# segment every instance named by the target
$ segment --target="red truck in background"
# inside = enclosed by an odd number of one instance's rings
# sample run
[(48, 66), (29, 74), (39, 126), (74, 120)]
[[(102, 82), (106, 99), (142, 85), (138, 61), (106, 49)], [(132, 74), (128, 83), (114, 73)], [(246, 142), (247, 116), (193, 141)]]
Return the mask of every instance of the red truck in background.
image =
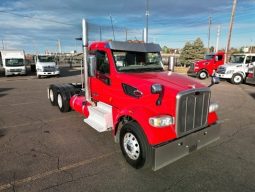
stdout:
[(208, 78), (206, 77), (212, 76), (219, 66), (224, 64), (224, 57), (225, 53), (223, 52), (218, 52), (214, 54), (213, 53), (205, 55), (205, 59), (203, 60), (197, 61), (191, 64), (189, 69), (187, 73), (190, 76), (199, 77), (197, 78), (203, 79)]
[(212, 83), (207, 87), (191, 78), (168, 71), (164, 71), (163, 65), (160, 53), (161, 49), (159, 45), (151, 43), (110, 41), (93, 42), (88, 47), (88, 35), (86, 21), (83, 19), (83, 33), (84, 73), (81, 73), (82, 77), (82, 83), (53, 84), (48, 87), (48, 98), (53, 106), (57, 106), (61, 112), (67, 112), (72, 109), (84, 116), (84, 122), (99, 132), (107, 131), (111, 130), (115, 142), (120, 144), (121, 151), (127, 162), (135, 168), (150, 167), (155, 171), (219, 139), (220, 126), (216, 112), (218, 105), (210, 100), (211, 92), (209, 87), (220, 82), (217, 77), (212, 77)]

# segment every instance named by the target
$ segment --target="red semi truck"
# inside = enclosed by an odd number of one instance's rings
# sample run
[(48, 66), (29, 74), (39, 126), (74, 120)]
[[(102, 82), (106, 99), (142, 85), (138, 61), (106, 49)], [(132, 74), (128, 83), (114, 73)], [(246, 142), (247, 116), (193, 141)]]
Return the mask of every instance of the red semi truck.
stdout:
[[(74, 110), (81, 114), (85, 117), (84, 122), (100, 132), (111, 130), (114, 138), (115, 142), (120, 143), (121, 150), (127, 162), (132, 166), (136, 168), (140, 168), (150, 166), (153, 170), (157, 170), (213, 142), (219, 138), (219, 129), (220, 129), (216, 112), (218, 105), (211, 102), (210, 96), (211, 94), (210, 88), (190, 78), (171, 72), (163, 70), (163, 66), (160, 54), (161, 49), (159, 45), (150, 43), (134, 43), (126, 42), (110, 41), (108, 42), (93, 42), (88, 48), (90, 56), (85, 52), (87, 64), (85, 64), (85, 81), (80, 84), (73, 83), (60, 85), (54, 84), (50, 85), (48, 89), (48, 97), (52, 105), (56, 105), (63, 112)], [(217, 83), (217, 79), (212, 78), (212, 84)]]
[(216, 112), (218, 105), (211, 102), (210, 95), (211, 95), (210, 86), (219, 82), (218, 77), (212, 77), (212, 83), (207, 87), (191, 78), (176, 74), (172, 72), (164, 71), (160, 53), (161, 49), (158, 44), (148, 43), (143, 43), (121, 42), (117, 41), (95, 42), (88, 45), (87, 25), (85, 20), (83, 20), (83, 32), (84, 72), (82, 74), (82, 80), (81, 84), (73, 83), (59, 85), (55, 84), (50, 85), (48, 89), (48, 97), (52, 105), (57, 106), (61, 112), (67, 112), (73, 109), (84, 116), (84, 122), (99, 132), (107, 131), (111, 130), (115, 141), (120, 144), (121, 150), (127, 162), (135, 168), (150, 167), (155, 171), (217, 140), (219, 137), (220, 126)]
[(204, 79), (208, 77), (208, 76), (212, 76), (219, 66), (224, 64), (224, 57), (225, 53), (223, 52), (218, 52), (214, 54), (213, 53), (205, 55), (205, 59), (203, 60), (201, 60), (191, 64), (189, 69), (187, 73), (190, 76), (199, 77), (197, 78)]

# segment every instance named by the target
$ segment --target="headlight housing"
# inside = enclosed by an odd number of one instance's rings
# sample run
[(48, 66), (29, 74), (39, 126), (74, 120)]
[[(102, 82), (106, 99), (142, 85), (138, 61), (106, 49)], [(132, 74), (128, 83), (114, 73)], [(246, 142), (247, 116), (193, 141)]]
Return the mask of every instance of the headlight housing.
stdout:
[(149, 118), (149, 124), (154, 127), (161, 128), (159, 127), (164, 127), (174, 124), (174, 118), (171, 116), (165, 115), (163, 116), (158, 116)]
[(39, 72), (43, 72), (43, 69), (39, 68), (35, 69)]
[(211, 103), (209, 107), (209, 113), (214, 112), (217, 110), (218, 110), (219, 106), (217, 103)]

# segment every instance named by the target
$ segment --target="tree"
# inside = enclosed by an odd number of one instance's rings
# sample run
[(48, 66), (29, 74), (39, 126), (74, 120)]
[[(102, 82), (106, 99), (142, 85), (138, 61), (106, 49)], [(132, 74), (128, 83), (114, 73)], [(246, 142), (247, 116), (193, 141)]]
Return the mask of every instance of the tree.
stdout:
[(199, 60), (204, 58), (205, 50), (204, 45), (201, 39), (199, 38), (197, 38), (193, 43), (189, 42), (187, 42), (182, 50), (180, 57), (180, 61), (182, 65), (188, 66), (196, 60)]
[(169, 53), (169, 48), (167, 46), (163, 46), (162, 51), (164, 53)]

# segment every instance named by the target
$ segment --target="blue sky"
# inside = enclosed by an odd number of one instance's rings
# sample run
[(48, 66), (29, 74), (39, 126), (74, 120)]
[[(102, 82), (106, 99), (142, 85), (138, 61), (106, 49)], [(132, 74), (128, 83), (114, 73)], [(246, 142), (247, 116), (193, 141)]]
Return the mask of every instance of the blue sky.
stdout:
[[(76, 49), (81, 50), (81, 44), (74, 39), (81, 36), (81, 19), (86, 18), (90, 24), (89, 27), (89, 37), (90, 41), (99, 40), (100, 36), (100, 26), (103, 39), (113, 39), (111, 27), (110, 15), (112, 16), (116, 40), (125, 40), (125, 30), (127, 30), (128, 39), (142, 39), (142, 30), (145, 25), (145, 14), (146, 0), (77, 0), (40, 0), (0, 0), (0, 40), (4, 40), (0, 44), (1, 49), (4, 43), (5, 48), (10, 48), (23, 49), (27, 52), (31, 53), (57, 50), (57, 40), (60, 40), (63, 51), (68, 52)], [(212, 20), (210, 45), (215, 46), (216, 42), (217, 25), (221, 25), (220, 49), (226, 47), (226, 37), (228, 29), (232, 6), (232, 0), (159, 0), (149, 0), (149, 41), (158, 43), (162, 46), (166, 45), (173, 48), (182, 48), (187, 41), (193, 41), (199, 36), (207, 47), (208, 29), (208, 17), (211, 16)], [(237, 47), (255, 45), (255, 0), (238, 0), (235, 20), (232, 37), (231, 47)]]

